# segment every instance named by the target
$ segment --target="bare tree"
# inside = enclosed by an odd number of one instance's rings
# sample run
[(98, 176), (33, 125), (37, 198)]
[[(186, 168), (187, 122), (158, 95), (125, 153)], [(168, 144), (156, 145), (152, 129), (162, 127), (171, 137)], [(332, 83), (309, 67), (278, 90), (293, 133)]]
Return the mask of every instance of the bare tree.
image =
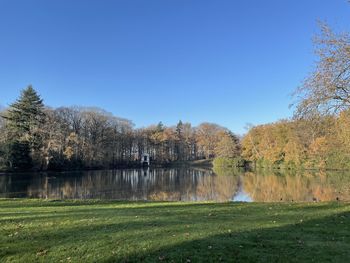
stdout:
[(319, 58), (314, 71), (307, 77), (302, 86), (297, 89), (294, 95), (297, 99), (296, 103), (297, 105), (295, 115), (297, 117), (303, 117), (318, 114), (336, 114), (345, 109), (348, 109), (350, 105), (350, 37), (348, 33), (335, 33), (325, 24), (321, 24), (321, 35), (314, 38), (315, 51)]

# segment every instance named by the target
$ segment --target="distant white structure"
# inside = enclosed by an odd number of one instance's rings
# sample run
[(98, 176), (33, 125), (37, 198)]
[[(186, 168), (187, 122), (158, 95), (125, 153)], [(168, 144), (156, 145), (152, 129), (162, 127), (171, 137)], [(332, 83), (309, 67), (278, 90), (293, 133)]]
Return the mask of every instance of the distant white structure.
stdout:
[(149, 166), (150, 164), (150, 155), (146, 153), (142, 155), (141, 160), (141, 164), (144, 166)]

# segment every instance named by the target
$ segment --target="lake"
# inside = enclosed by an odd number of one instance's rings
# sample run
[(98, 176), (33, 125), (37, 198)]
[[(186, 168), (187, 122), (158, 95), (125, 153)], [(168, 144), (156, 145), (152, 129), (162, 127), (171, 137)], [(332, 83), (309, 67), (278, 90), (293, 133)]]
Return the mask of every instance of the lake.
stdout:
[(172, 201), (212, 201), (223, 202), (227, 201), (260, 202), (307, 201), (350, 201), (350, 174), (343, 172), (291, 172), (283, 173), (275, 171), (255, 171), (225, 170), (215, 171), (208, 169), (185, 168), (149, 169), (135, 169), (65, 172), (19, 173), (0, 174), (0, 198), (19, 198), (23, 197), (36, 198), (65, 199), (90, 199), (123, 200)]

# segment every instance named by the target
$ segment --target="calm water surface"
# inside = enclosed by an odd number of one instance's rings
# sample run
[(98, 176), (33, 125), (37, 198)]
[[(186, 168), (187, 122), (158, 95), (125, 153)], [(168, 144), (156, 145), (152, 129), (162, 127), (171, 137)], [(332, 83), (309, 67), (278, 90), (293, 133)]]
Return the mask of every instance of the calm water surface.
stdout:
[(262, 172), (251, 172), (228, 170), (215, 171), (210, 170), (186, 168), (170, 169), (134, 169), (52, 173), (0, 174), (0, 197), (5, 198), (23, 197), (59, 199), (104, 199), (127, 200), (170, 201), (243, 201), (248, 202), (252, 201), (261, 202), (299, 201), (327, 201), (340, 200), (350, 201), (350, 174), (339, 172), (326, 173), (322, 172), (296, 172), (292, 173)]

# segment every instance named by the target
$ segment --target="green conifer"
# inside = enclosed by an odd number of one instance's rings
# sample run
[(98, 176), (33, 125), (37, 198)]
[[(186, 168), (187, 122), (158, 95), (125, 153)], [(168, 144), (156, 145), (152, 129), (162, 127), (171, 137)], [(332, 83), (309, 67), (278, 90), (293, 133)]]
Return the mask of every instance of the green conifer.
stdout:
[(8, 150), (9, 162), (12, 169), (27, 169), (31, 167), (33, 163), (36, 164), (40, 162), (40, 149), (42, 146), (42, 132), (39, 131), (44, 121), (44, 106), (43, 101), (31, 85), (26, 88), (23, 90), (20, 96), (10, 107), (4, 117), (7, 121), (7, 127), (9, 134)]

